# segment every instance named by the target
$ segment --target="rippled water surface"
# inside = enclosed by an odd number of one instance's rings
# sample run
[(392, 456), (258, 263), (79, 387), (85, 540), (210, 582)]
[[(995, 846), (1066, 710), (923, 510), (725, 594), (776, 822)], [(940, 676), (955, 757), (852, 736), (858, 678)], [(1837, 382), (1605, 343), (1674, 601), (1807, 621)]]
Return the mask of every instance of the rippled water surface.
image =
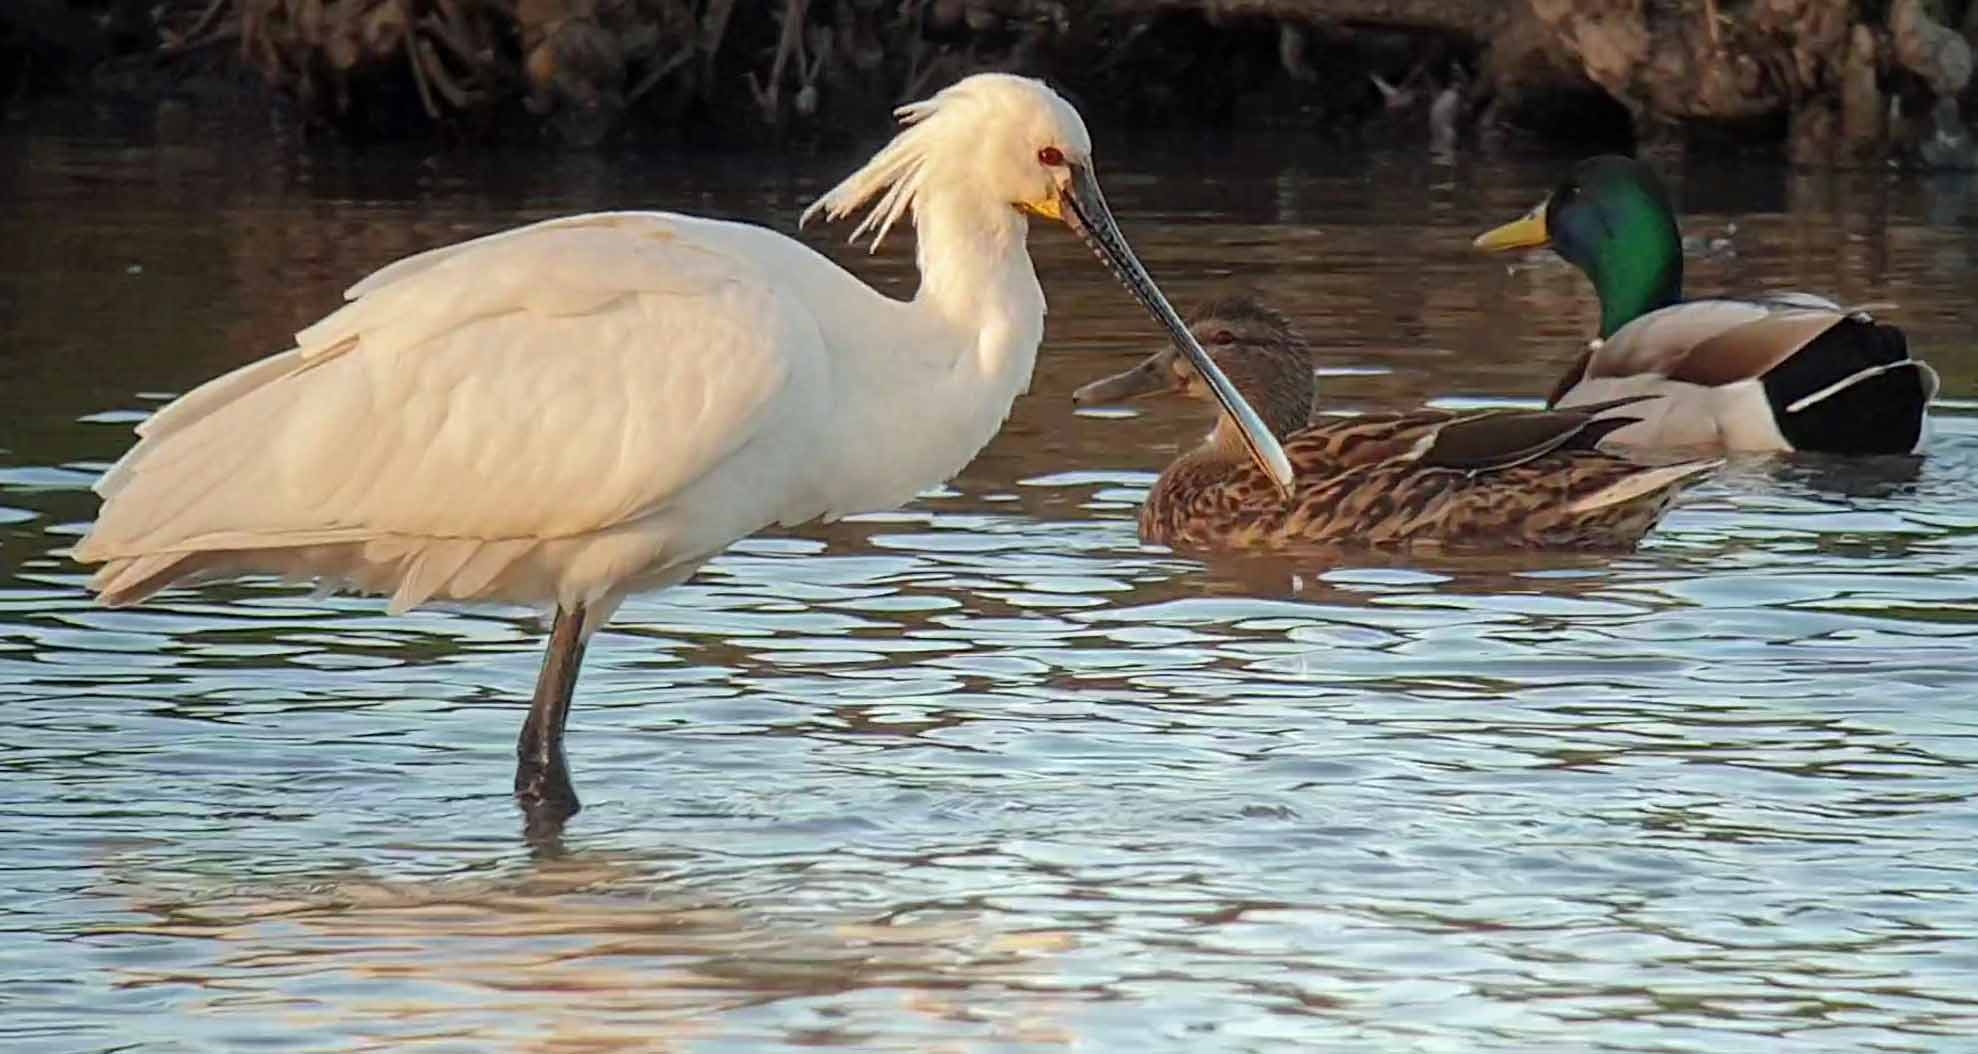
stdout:
[[(11, 133), (0, 145), (0, 949), (0, 1047), (8, 1051), (1174, 1051), (1826, 1051), (1978, 1049), (1978, 674), (1978, 192), (1955, 181), (1693, 169), (1681, 187), (1692, 233), (1729, 240), (1692, 258), (1693, 289), (1790, 285), (1903, 305), (1898, 318), (1947, 379), (1927, 462), (1743, 462), (1693, 494), (1634, 556), (1213, 564), (1136, 544), (1133, 509), (1161, 464), (1204, 423), (1182, 408), (1074, 415), (1070, 388), (1151, 348), (1152, 328), (1065, 233), (1033, 237), (1052, 311), (1037, 382), (1001, 436), (956, 482), (898, 512), (749, 540), (681, 589), (633, 601), (593, 646), (571, 725), (573, 768), (588, 805), (559, 844), (527, 845), (505, 790), (541, 638), (528, 612), (382, 614), (378, 603), (252, 583), (172, 592), (137, 610), (97, 610), (62, 552), (94, 513), (87, 485), (162, 399), (279, 346), (368, 269), (413, 250), (566, 210), (649, 205), (752, 218), (782, 229), (849, 157), (293, 156), (253, 147)], [(1472, 401), (1532, 403), (1592, 321), (1585, 283), (1554, 259), (1478, 260), (1467, 238), (1533, 202), (1555, 166), (1339, 156), (1312, 142), (1106, 144), (1108, 191), (1149, 265), (1184, 305), (1234, 273), (1264, 290), (1324, 348), (1323, 394), (1337, 410)], [(870, 257), (831, 249), (882, 287), (911, 288), (907, 240)]]

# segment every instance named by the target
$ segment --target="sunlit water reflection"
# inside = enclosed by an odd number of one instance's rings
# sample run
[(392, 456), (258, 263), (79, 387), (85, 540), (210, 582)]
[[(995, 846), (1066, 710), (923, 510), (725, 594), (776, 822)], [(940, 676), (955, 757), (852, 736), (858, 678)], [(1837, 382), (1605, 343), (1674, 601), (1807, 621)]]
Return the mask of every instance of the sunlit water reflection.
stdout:
[[(1746, 171), (1693, 173), (1684, 190), (1697, 233), (1736, 232), (1691, 261), (1695, 287), (1802, 285), (1856, 300), (1889, 300), (1948, 381), (1928, 461), (1739, 463), (1690, 498), (1634, 556), (1203, 562), (1137, 545), (1131, 516), (1158, 466), (1202, 427), (1188, 412), (1072, 414), (1069, 389), (1149, 348), (1150, 327), (1068, 236), (1034, 238), (1053, 310), (1039, 379), (1001, 438), (952, 485), (902, 511), (748, 541), (682, 589), (634, 601), (592, 650), (572, 724), (573, 767), (588, 804), (560, 846), (526, 847), (504, 789), (541, 638), (523, 612), (382, 614), (377, 603), (249, 584), (173, 593), (134, 611), (96, 610), (60, 555), (93, 513), (86, 485), (162, 398), (276, 346), (367, 269), (405, 252), (545, 214), (646, 202), (760, 219), (782, 228), (846, 159), (297, 159), (255, 150), (23, 136), (5, 142), (0, 311), (0, 1046), (9, 1051), (431, 1050), (435, 1051), (1114, 1050), (1956, 1050), (1978, 1035), (1978, 719), (1972, 718), (1978, 459), (1978, 233), (1968, 185)], [(1434, 168), (1407, 158), (1327, 159), (1312, 145), (1215, 143), (1108, 155), (1108, 188), (1142, 254), (1183, 304), (1237, 272), (1288, 309), (1326, 351), (1329, 407), (1534, 400), (1591, 317), (1584, 282), (1553, 260), (1479, 261), (1467, 236), (1525, 207), (1549, 183), (1549, 165)], [(833, 249), (882, 286), (908, 287), (905, 244), (871, 258)]]

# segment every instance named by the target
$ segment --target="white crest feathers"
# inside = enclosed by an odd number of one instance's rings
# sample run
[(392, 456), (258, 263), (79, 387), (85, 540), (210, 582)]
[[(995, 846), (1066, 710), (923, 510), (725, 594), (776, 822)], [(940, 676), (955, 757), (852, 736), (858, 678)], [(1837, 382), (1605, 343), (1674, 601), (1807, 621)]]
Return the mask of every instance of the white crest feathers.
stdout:
[(856, 242), (869, 231), (874, 232), (868, 251), (875, 251), (894, 224), (912, 208), (928, 176), (929, 148), (936, 126), (923, 122), (938, 111), (954, 89), (950, 88), (928, 99), (901, 106), (894, 111), (905, 129), (864, 165), (806, 208), (799, 220), (800, 228), (821, 211), (828, 220), (838, 221), (885, 192), (852, 231), (848, 240)]
[(982, 141), (1002, 135), (1020, 138), (1037, 127), (1055, 125), (1069, 155), (1089, 155), (1090, 140), (1077, 113), (1043, 82), (1010, 74), (979, 73), (957, 81), (927, 99), (902, 106), (894, 111), (904, 128), (869, 161), (805, 209), (799, 227), (821, 212), (833, 222), (869, 205), (869, 210), (849, 237), (855, 242), (872, 232), (870, 248), (875, 250), (901, 216), (916, 215), (924, 194), (938, 182), (966, 179), (972, 174), (956, 167), (979, 157)]

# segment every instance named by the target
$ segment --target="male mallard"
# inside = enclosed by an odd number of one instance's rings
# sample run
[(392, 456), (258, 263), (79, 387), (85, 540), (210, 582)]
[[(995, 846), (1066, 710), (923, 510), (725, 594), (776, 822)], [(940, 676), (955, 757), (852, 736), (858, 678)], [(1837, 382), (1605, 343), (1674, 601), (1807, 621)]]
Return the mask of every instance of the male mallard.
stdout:
[[(1609, 405), (1570, 410), (1454, 412), (1427, 409), (1312, 422), (1314, 390), (1312, 350), (1283, 317), (1246, 296), (1218, 299), (1197, 310), (1189, 327), (1282, 444), (1296, 474), (1293, 497), (1284, 500), (1251, 460), (1226, 413), (1202, 445), (1180, 457), (1161, 474), (1141, 510), (1140, 533), (1147, 542), (1185, 546), (1281, 548), (1311, 544), (1611, 548), (1631, 547), (1655, 523), (1682, 485), (1714, 469), (1716, 460), (1650, 467), (1592, 449), (1600, 438), (1630, 422), (1629, 416), (1596, 419)], [(1098, 404), (1166, 391), (1208, 398), (1210, 394), (1187, 361), (1167, 348), (1127, 371), (1086, 385), (1074, 392), (1075, 403)], [(1622, 403), (1653, 401), (1639, 395)]]
[(1645, 393), (1665, 396), (1657, 403), (1628, 411), (1640, 422), (1614, 432), (1613, 441), (1632, 445), (1863, 454), (1920, 453), (1927, 441), (1926, 407), (1937, 390), (1937, 374), (1910, 354), (1902, 331), (1859, 310), (1805, 292), (1683, 301), (1681, 238), (1663, 185), (1648, 167), (1630, 158), (1602, 155), (1579, 163), (1551, 195), (1523, 217), (1477, 237), (1476, 246), (1489, 252), (1549, 245), (1592, 280), (1602, 307), (1600, 333), (1552, 390), (1547, 405), (1570, 408)]

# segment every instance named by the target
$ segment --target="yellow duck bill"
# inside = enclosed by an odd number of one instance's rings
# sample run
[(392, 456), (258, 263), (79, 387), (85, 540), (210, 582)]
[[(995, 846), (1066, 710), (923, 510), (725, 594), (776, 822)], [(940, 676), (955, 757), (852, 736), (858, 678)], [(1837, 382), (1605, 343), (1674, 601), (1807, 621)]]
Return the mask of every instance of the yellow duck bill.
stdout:
[(1548, 200), (1536, 206), (1520, 218), (1487, 231), (1474, 238), (1473, 247), (1486, 252), (1500, 252), (1523, 248), (1535, 248), (1549, 245), (1551, 241), (1547, 223)]

